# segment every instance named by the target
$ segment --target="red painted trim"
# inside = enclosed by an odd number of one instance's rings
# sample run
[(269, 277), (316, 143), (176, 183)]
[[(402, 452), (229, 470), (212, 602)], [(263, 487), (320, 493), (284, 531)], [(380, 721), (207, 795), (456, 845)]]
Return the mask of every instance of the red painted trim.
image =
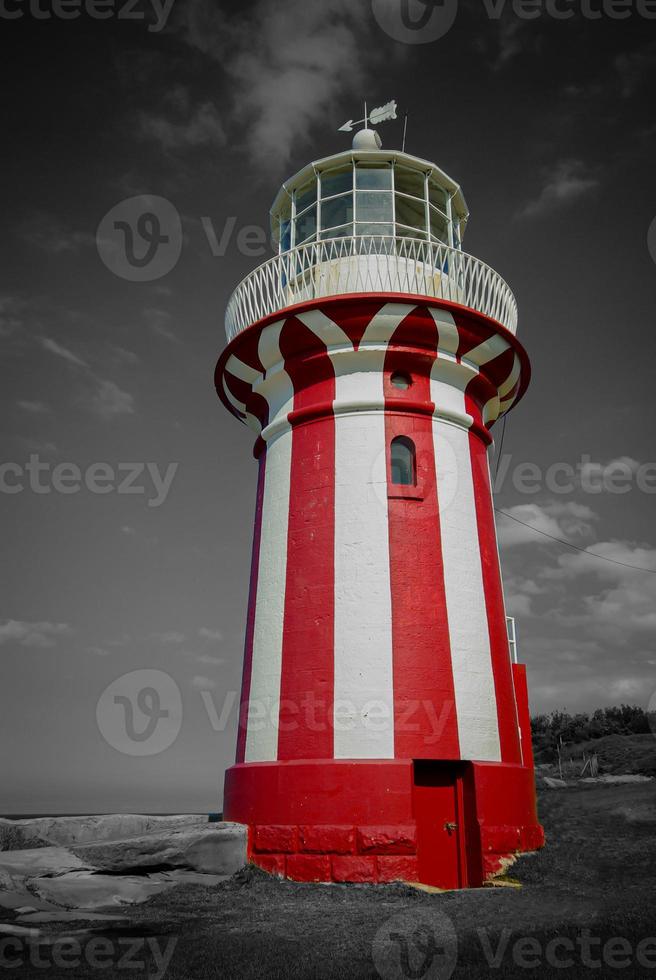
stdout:
[[(232, 353), (236, 354), (242, 344), (252, 345), (253, 337), (268, 325), (286, 317), (292, 317), (307, 310), (319, 308), (339, 322), (339, 312), (343, 321), (346, 316), (357, 333), (360, 321), (387, 302), (403, 302), (418, 307), (417, 312), (432, 307), (446, 310), (452, 314), (459, 330), (463, 330), (469, 335), (469, 339), (462, 338), (461, 345), (465, 352), (495, 333), (501, 335), (518, 354), (521, 364), (521, 376), (519, 388), (514, 404), (521, 399), (530, 381), (531, 371), (527, 353), (515, 336), (497, 321), (477, 311), (453, 302), (414, 294), (378, 292), (347, 294), (325, 297), (286, 307), (255, 322), (237, 335), (226, 347), (220, 356), (215, 370), (214, 379), (218, 397), (233, 415), (240, 416), (223, 393), (221, 378), (227, 359)], [(349, 333), (349, 322), (340, 324)]]
[(455, 778), (456, 808), (456, 821), (458, 825), (457, 831), (458, 847), (458, 865), (459, 887), (462, 888), (468, 887), (469, 883), (467, 856), (467, 846), (468, 842), (467, 825), (467, 816), (465, 806), (464, 773), (458, 772)]
[[(296, 877), (300, 868), (309, 869), (322, 880), (334, 880), (333, 856), (349, 852), (351, 857), (366, 856), (377, 864), (379, 881), (397, 878), (427, 880), (414, 853), (419, 844), (421, 814), (415, 808), (413, 796), (413, 764), (411, 760), (311, 760), (237, 765), (227, 771), (224, 817), (249, 826), (249, 859), (272, 873)], [(492, 763), (453, 763), (457, 777), (457, 821), (465, 844), (460, 886), (479, 886), (486, 874), (498, 870), (507, 854), (536, 849), (544, 844), (544, 834), (537, 820), (534, 770), (523, 766)], [(319, 860), (299, 861), (300, 856)], [(338, 862), (342, 867), (356, 862)]]
[(517, 710), (522, 739), (521, 743), (522, 761), (524, 766), (534, 769), (534, 758), (532, 744), (532, 737), (526, 668), (524, 664), (513, 664), (512, 669)]
[[(400, 324), (391, 340), (384, 367), (385, 418), (392, 625), (395, 737), (396, 758), (460, 758), (445, 590), (434, 451), (430, 374), (437, 352), (437, 332), (431, 316), (432, 333), (435, 338), (432, 356), (403, 348), (406, 321)], [(415, 487), (399, 486), (391, 482), (391, 441), (402, 434), (415, 443), (417, 483)], [(394, 372), (401, 372), (412, 378), (412, 385), (404, 392), (393, 386), (390, 379)], [(390, 404), (396, 409), (402, 405), (407, 412), (387, 411)], [(425, 410), (420, 414), (413, 410), (418, 403)]]
[[(487, 449), (475, 434), (469, 433), (469, 443), (482, 573), (496, 701), (502, 762), (521, 763), (521, 754), (504, 603), (488, 466)], [(465, 399), (469, 404), (469, 395)]]
[(253, 544), (250, 577), (247, 619), (245, 638), (240, 709), (237, 739), (236, 762), (240, 763), (244, 761), (251, 682), (254, 631), (258, 578), (264, 492), (266, 476), (266, 452), (259, 459)]
[(224, 819), (247, 824), (322, 825), (407, 825), (414, 822), (412, 811), (412, 760), (322, 760), (293, 760), (264, 763), (247, 763), (233, 766), (225, 772)]
[[(292, 450), (281, 680), (278, 749), (278, 759), (333, 758), (334, 642), (335, 424), (332, 409), (335, 392), (334, 370), (324, 343), (300, 321), (289, 320), (281, 332), (280, 345), (286, 369), (294, 386), (294, 412), (289, 414), (292, 427)], [(309, 424), (302, 424), (303, 414), (318, 402), (332, 406), (329, 415), (315, 419)], [(311, 356), (306, 360), (294, 356), (299, 346), (311, 353), (313, 348), (324, 356)]]

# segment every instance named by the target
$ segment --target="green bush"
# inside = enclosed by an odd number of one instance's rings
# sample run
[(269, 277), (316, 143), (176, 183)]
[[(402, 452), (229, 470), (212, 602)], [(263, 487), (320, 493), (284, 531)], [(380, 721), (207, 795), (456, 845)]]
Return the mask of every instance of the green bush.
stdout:
[(595, 710), (591, 715), (583, 713), (572, 715), (564, 711), (554, 711), (549, 714), (536, 715), (531, 720), (533, 745), (535, 754), (543, 761), (555, 761), (558, 755), (557, 746), (561, 743), (578, 743), (605, 737), (609, 735), (624, 735), (656, 733), (656, 712), (649, 713), (637, 706), (623, 705)]

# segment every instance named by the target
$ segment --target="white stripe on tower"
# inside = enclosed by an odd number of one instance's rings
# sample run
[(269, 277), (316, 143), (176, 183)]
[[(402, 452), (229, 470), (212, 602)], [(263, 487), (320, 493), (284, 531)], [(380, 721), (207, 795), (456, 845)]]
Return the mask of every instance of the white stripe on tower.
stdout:
[[(279, 702), (280, 694), (285, 593), (292, 443), (292, 429), (287, 425), (266, 447), (264, 494), (263, 498), (258, 580), (255, 615), (249, 709), (244, 762), (277, 760)], [(293, 401), (293, 385), (284, 368), (279, 346), (280, 331), (283, 325), (282, 321), (265, 329), (261, 335), (258, 353), (264, 369), (278, 367), (269, 397), (269, 423), (273, 422), (277, 414), (284, 414)], [(264, 385), (261, 393), (266, 396), (267, 392)]]
[[(432, 420), (446, 598), (461, 758), (482, 761), (497, 761), (501, 759), (497, 709), (484, 590), (470, 454), (468, 428), (436, 418)], [(438, 378), (446, 366), (439, 355), (433, 366), (431, 382), (431, 398), (436, 403), (436, 416), (448, 395), (448, 414), (467, 420), (464, 390), (457, 389)]]
[(388, 341), (402, 320), (414, 309), (409, 304), (387, 304), (369, 323), (357, 352), (344, 332), (319, 310), (301, 316), (306, 325), (326, 342), (335, 371), (335, 481), (334, 712), (334, 758), (394, 758), (394, 708), (391, 599), (383, 370)]

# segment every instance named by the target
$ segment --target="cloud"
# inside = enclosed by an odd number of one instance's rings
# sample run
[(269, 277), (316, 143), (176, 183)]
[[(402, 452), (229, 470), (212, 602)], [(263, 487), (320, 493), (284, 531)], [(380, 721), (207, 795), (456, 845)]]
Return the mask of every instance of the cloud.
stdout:
[(220, 666), (225, 664), (226, 662), (224, 658), (213, 657), (213, 656), (206, 654), (202, 654), (204, 655), (199, 655), (196, 659), (198, 663), (207, 665)]
[(48, 441), (45, 442), (37, 440), (19, 437), (19, 441), (32, 453), (49, 456), (59, 456), (59, 448), (55, 443)]
[(208, 640), (214, 642), (219, 642), (223, 639), (223, 635), (219, 630), (215, 630), (203, 627), (198, 629), (198, 635), (203, 639)]
[(119, 362), (135, 365), (140, 362), (139, 356), (135, 353), (125, 348), (118, 346), (112, 346), (111, 350), (114, 356)]
[(622, 646), (634, 641), (636, 634), (654, 635), (656, 631), (656, 547), (616, 540), (596, 543), (587, 550), (610, 560), (606, 561), (579, 553), (558, 556), (557, 568), (545, 570), (545, 579), (566, 585), (569, 597), (573, 587), (583, 579), (579, 588), (586, 591), (578, 603), (573, 603), (570, 598), (557, 613), (558, 621), (565, 626), (581, 626), (605, 639)]
[(45, 403), (37, 401), (20, 400), (16, 403), (19, 408), (28, 413), (33, 414), (48, 414), (52, 411)]
[(582, 540), (593, 533), (593, 523), (599, 518), (588, 506), (573, 501), (565, 502), (552, 500), (543, 504), (534, 503), (517, 505), (505, 509), (505, 513), (517, 520), (509, 520), (502, 512), (498, 516), (498, 534), (500, 546), (505, 550), (519, 545), (537, 544), (549, 545), (549, 540), (545, 535), (566, 540), (570, 543), (580, 545)]
[(98, 379), (95, 391), (85, 399), (90, 410), (104, 420), (111, 420), (117, 417), (134, 414), (134, 399), (131, 394), (123, 390), (111, 380)]
[(152, 634), (153, 639), (160, 643), (168, 645), (177, 645), (183, 643), (185, 640), (185, 636), (179, 632), (171, 631), (166, 632)]
[(621, 85), (621, 93), (624, 98), (631, 97), (641, 85), (645, 79), (656, 67), (656, 42), (652, 42), (637, 50), (630, 52), (623, 52), (615, 57), (614, 66), (618, 74)]
[(30, 622), (10, 620), (0, 626), (0, 645), (10, 642), (16, 642), (23, 646), (38, 648), (53, 647), (59, 638), (71, 635), (73, 630), (66, 624), (46, 622)]
[(526, 22), (517, 17), (508, 17), (501, 20), (499, 24), (499, 28), (498, 43), (499, 47), (497, 57), (494, 63), (493, 68), (497, 70), (503, 67), (518, 54), (525, 50), (525, 39), (519, 36)]
[(506, 609), (509, 615), (517, 617), (527, 617), (533, 615), (533, 601), (535, 597), (544, 594), (545, 588), (538, 586), (534, 579), (517, 576), (510, 576), (505, 579), (505, 593)]
[(572, 203), (596, 190), (600, 185), (600, 181), (581, 160), (564, 160), (557, 163), (550, 169), (544, 173), (544, 184), (538, 196), (534, 200), (528, 202), (520, 212), (519, 217), (530, 218), (544, 216)]
[(37, 214), (22, 226), (21, 233), (23, 240), (51, 254), (57, 255), (68, 252), (74, 252), (84, 247), (95, 246), (94, 236), (88, 232), (76, 231), (66, 227), (58, 218), (43, 214)]
[(71, 351), (50, 338), (44, 337), (40, 337), (41, 344), (44, 349), (76, 366), (85, 368), (88, 367), (86, 362)]
[(110, 656), (110, 652), (98, 646), (93, 646), (88, 648), (88, 653), (93, 656), (100, 657)]
[(364, 83), (372, 68), (381, 61), (380, 45), (372, 43), (367, 31), (370, 23), (370, 5), (349, 0), (324, 0), (320, 3), (310, 3), (305, 0), (279, 0), (275, 4), (262, 0), (247, 6), (247, 12), (228, 19), (211, 0), (190, 0), (178, 8), (178, 29), (187, 43), (222, 65), (232, 85), (230, 118), (245, 129), (245, 147), (252, 159), (270, 168), (282, 168), (300, 146), (309, 142), (313, 129), (330, 117), (338, 100), (345, 94), (364, 90)]
[(94, 387), (87, 391), (79, 400), (88, 410), (105, 420), (109, 420), (134, 413), (134, 397), (128, 392), (122, 389), (113, 381), (97, 377), (87, 362), (67, 348), (50, 338), (40, 337), (41, 344), (44, 349), (73, 365), (85, 369)]
[(145, 308), (143, 313), (148, 325), (152, 331), (163, 338), (176, 343), (178, 339), (174, 332), (168, 325), (171, 319), (171, 315), (167, 311), (155, 308)]
[(192, 678), (190, 683), (192, 688), (199, 690), (211, 690), (215, 689), (217, 685), (215, 681), (204, 676), (197, 675)]
[(227, 141), (224, 128), (215, 106), (209, 102), (205, 102), (196, 108), (186, 121), (173, 121), (165, 116), (141, 113), (139, 117), (139, 134), (142, 138), (157, 140), (166, 151), (200, 147), (223, 147)]
[(25, 304), (11, 296), (0, 296), (0, 339), (6, 339), (22, 326), (23, 321), (19, 315)]

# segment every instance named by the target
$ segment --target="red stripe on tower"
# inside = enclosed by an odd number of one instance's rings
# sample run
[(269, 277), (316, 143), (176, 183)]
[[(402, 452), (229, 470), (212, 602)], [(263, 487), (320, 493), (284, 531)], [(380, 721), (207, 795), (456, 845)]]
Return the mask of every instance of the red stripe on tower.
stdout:
[[(410, 314), (394, 332), (385, 361), (385, 410), (387, 459), (394, 692), (395, 757), (456, 759), (460, 758), (444, 580), (439, 511), (437, 499), (430, 376), (437, 353), (437, 334), (434, 319), (423, 309)], [(399, 474), (392, 472), (390, 449), (395, 439), (411, 440), (410, 451), (415, 453), (414, 485), (398, 485)]]
[[(280, 346), (287, 372), (294, 386), (293, 411), (289, 417), (293, 427), (282, 660), (278, 746), (278, 759), (333, 758), (332, 710), (334, 681), (334, 530), (335, 426), (331, 407), (335, 393), (334, 371), (324, 343), (299, 320), (290, 317), (281, 333)], [(329, 413), (314, 414), (317, 405), (323, 406)]]

